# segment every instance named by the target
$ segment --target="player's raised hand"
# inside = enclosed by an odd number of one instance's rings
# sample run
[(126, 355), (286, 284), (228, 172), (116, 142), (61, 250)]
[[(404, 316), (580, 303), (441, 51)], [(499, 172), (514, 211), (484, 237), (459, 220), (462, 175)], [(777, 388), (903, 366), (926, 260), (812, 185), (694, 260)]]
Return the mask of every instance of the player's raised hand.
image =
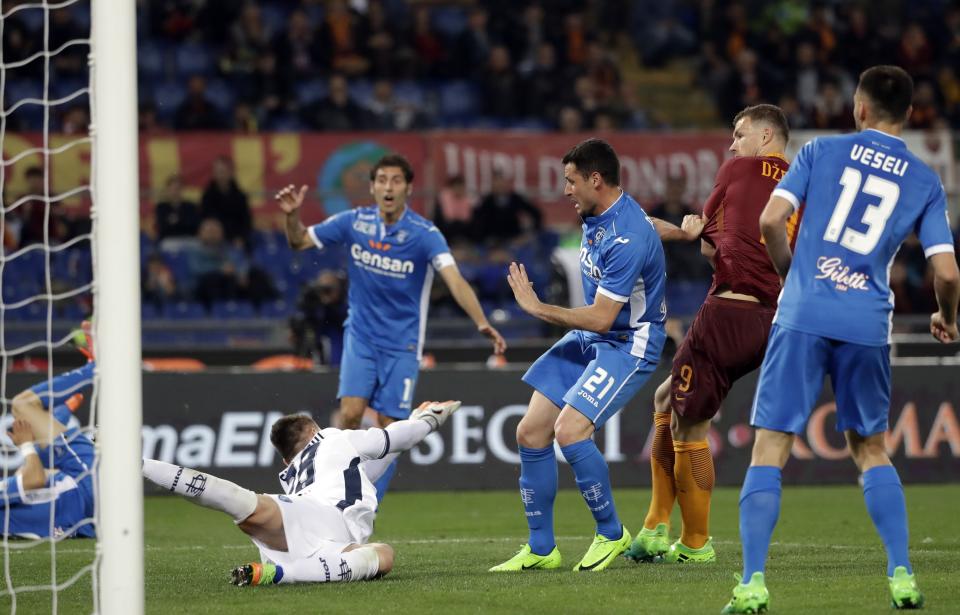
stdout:
[(931, 315), (930, 331), (934, 338), (943, 343), (949, 343), (957, 341), (960, 337), (960, 333), (956, 321), (949, 325), (945, 324), (943, 316), (939, 311)]
[(298, 210), (302, 205), (308, 187), (304, 185), (297, 191), (294, 185), (291, 184), (279, 191), (275, 197), (281, 208), (284, 213), (290, 214)]
[(690, 241), (695, 240), (700, 237), (705, 226), (705, 220), (703, 216), (695, 214), (687, 214), (684, 218), (681, 224), (681, 229), (687, 236)]
[(523, 310), (532, 315), (536, 315), (537, 307), (541, 304), (527, 275), (524, 265), (511, 262), (508, 273), (507, 279), (518, 304)]
[(487, 323), (478, 327), (478, 332), (487, 337), (491, 340), (495, 354), (500, 355), (504, 353), (507, 348), (507, 344), (502, 336), (493, 326)]

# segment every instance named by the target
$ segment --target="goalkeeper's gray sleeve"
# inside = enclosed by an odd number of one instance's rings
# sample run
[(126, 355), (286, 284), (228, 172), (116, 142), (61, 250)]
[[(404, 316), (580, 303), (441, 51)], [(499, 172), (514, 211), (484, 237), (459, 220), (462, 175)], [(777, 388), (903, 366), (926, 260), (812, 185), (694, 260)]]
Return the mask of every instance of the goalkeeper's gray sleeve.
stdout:
[(374, 459), (380, 459), (391, 453), (401, 453), (415, 446), (425, 438), (432, 430), (432, 426), (429, 422), (422, 420), (405, 420), (395, 422), (382, 429), (374, 428), (366, 430), (352, 430), (348, 432), (347, 437), (360, 455), (362, 461)]

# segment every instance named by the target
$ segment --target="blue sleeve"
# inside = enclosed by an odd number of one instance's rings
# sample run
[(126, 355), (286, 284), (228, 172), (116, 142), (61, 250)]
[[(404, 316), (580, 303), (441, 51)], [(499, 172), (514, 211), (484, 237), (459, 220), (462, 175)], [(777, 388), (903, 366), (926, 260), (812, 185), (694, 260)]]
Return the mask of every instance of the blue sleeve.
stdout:
[(426, 260), (430, 261), (435, 269), (439, 270), (449, 265), (454, 264), (454, 260), (444, 236), (436, 227), (432, 227), (425, 235), (424, 244)]
[(790, 165), (789, 169), (772, 194), (784, 198), (793, 204), (794, 209), (798, 209), (802, 203), (806, 201), (812, 168), (816, 155), (816, 150), (818, 146), (818, 139), (813, 139), (802, 147), (794, 161)]
[(0, 483), (0, 505), (5, 506), (19, 504), (23, 502), (22, 493), (17, 475), (11, 475)]
[(942, 184), (938, 181), (925, 208), (916, 225), (915, 231), (924, 249), (925, 256), (928, 258), (935, 254), (954, 251), (953, 239), (948, 216), (946, 195)]
[(604, 263), (604, 270), (597, 292), (622, 303), (627, 302), (640, 275), (645, 262), (647, 250), (638, 236), (628, 233), (614, 238), (608, 242), (603, 251)]
[(331, 244), (344, 243), (348, 238), (348, 233), (353, 215), (353, 210), (348, 210), (337, 214), (325, 220), (319, 224), (313, 225), (308, 228), (308, 234), (318, 249), (322, 249)]

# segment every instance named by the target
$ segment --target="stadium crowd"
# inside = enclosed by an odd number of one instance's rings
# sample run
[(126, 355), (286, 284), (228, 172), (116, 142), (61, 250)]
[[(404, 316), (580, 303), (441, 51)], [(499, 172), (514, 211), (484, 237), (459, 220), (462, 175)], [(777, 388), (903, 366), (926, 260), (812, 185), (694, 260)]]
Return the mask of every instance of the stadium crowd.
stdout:
[[(960, 121), (960, 9), (946, 2), (887, 3), (885, 11), (870, 11), (867, 4), (840, 2), (593, 1), (421, 3), (403, 0), (236, 2), (223, 0), (139, 2), (140, 127), (143, 132), (206, 130), (413, 130), (454, 127), (515, 128), (571, 131), (656, 129), (669, 127), (668, 112), (638, 107), (633, 71), (683, 64), (715, 102), (719, 127), (745, 105), (776, 101), (788, 114), (792, 128), (852, 129), (851, 92), (864, 63), (891, 62), (906, 67), (917, 81), (912, 128), (956, 127)], [(178, 176), (170, 177), (142, 240), (145, 317), (291, 316), (301, 333), (333, 326), (342, 315), (319, 300), (324, 294), (343, 297), (341, 255), (292, 255), (277, 232), (254, 230), (247, 198), (234, 179), (230, 160), (217, 160), (199, 204), (185, 200)], [(501, 271), (512, 259), (533, 262), (532, 275), (546, 285), (554, 274), (549, 252), (560, 239), (542, 224), (538, 203), (495, 180), (491, 194), (468, 194), (462, 178), (450, 177), (427, 208), (447, 236), (463, 271), (487, 307), (509, 309), (514, 305)], [(43, 240), (62, 245), (89, 231), (89, 222), (54, 204), (48, 215), (41, 199), (31, 199), (5, 215), (4, 244), (11, 251)], [(931, 281), (918, 243), (906, 244), (890, 272), (899, 312), (918, 313), (932, 310)], [(4, 21), (4, 62), (23, 60), (40, 50), (43, 11), (21, 10)], [(89, 248), (79, 245), (51, 256), (52, 289), (89, 282)], [(85, 83), (87, 67), (81, 46), (67, 46), (52, 59), (54, 97)], [(668, 246), (669, 279), (705, 283), (710, 273), (694, 244)], [(51, 10), (51, 49), (82, 37), (90, 20), (80, 6)], [(683, 179), (671, 177), (659, 202), (644, 203), (651, 214), (678, 224), (685, 214), (698, 212), (702, 204), (682, 202)], [(9, 99), (34, 95), (42, 85), (42, 62), (32, 61), (9, 71), (5, 90)], [(51, 115), (55, 131), (81, 134), (89, 121), (84, 97)], [(8, 303), (40, 292), (44, 275), (25, 275), (2, 289)], [(27, 105), (8, 116), (7, 131), (42, 128), (40, 107)], [(4, 194), (6, 203), (44, 192), (42, 168), (26, 170), (27, 190), (21, 195)], [(41, 271), (43, 259), (30, 256), (7, 264), (7, 281), (14, 270)], [(7, 313), (28, 318), (46, 317), (33, 307)], [(450, 298), (438, 293), (434, 300), (441, 311)]]

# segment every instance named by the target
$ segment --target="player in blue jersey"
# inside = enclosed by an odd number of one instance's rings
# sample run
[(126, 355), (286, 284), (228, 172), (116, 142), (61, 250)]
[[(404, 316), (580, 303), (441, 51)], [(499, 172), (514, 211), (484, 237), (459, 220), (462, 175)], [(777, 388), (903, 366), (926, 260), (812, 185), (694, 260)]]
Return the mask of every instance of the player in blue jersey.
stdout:
[(620, 163), (611, 145), (592, 138), (575, 146), (563, 159), (566, 193), (583, 219), (580, 259), (583, 287), (587, 305), (571, 309), (540, 303), (522, 265), (511, 264), (508, 280), (519, 305), (528, 313), (547, 322), (572, 329), (530, 367), (522, 379), (535, 389), (527, 410), (516, 431), (521, 459), (520, 491), (529, 529), (529, 542), (512, 558), (490, 570), (496, 572), (559, 568), (562, 559), (554, 541), (553, 506), (557, 488), (557, 464), (554, 449), (555, 440), (575, 473), (577, 485), (598, 525), (592, 545), (573, 570), (604, 571), (630, 544), (632, 538), (617, 516), (606, 462), (591, 437), (638, 392), (658, 364), (665, 336), (665, 258), (658, 233), (637, 202), (619, 188)]
[(73, 410), (83, 398), (80, 392), (92, 384), (96, 363), (91, 360), (83, 367), (60, 375), (19, 393), (12, 401), (13, 424), (8, 434), (23, 456), (23, 464), (15, 474), (0, 482), (0, 500), (4, 507), (1, 534), (29, 538), (93, 537), (95, 447), (89, 438), (76, 427), (69, 427)]
[[(850, 453), (862, 475), (865, 504), (887, 552), (889, 586), (894, 608), (919, 608), (923, 602), (908, 557), (908, 530), (905, 501), (900, 479), (884, 449), (890, 398), (889, 338), (894, 297), (889, 287), (889, 270), (896, 253), (909, 232), (916, 232), (933, 269), (939, 311), (931, 316), (931, 334), (944, 344), (959, 339), (956, 321), (960, 283), (943, 187), (937, 175), (909, 150), (899, 136), (911, 110), (913, 86), (910, 76), (897, 66), (876, 66), (862, 73), (854, 98), (854, 116), (859, 133), (815, 139), (804, 146), (771, 197), (760, 219), (761, 232), (774, 265), (785, 281), (755, 396), (750, 422), (757, 428), (752, 458), (740, 495), (740, 527), (744, 565), (742, 582), (736, 586), (724, 613), (756, 613), (766, 609), (770, 598), (764, 580), (765, 559), (780, 507), (781, 471), (790, 453), (795, 434), (801, 433), (828, 373), (837, 403), (837, 429), (845, 433)], [(794, 254), (790, 252), (785, 227), (786, 220), (802, 202), (807, 203)]]
[[(434, 224), (411, 210), (405, 202), (412, 192), (413, 168), (401, 155), (389, 154), (380, 159), (370, 171), (370, 191), (376, 204), (339, 213), (318, 224), (307, 227), (300, 220), (299, 212), (307, 189), (289, 186), (278, 193), (277, 199), (286, 216), (286, 235), (292, 248), (302, 250), (339, 244), (348, 247), (349, 308), (340, 373), (339, 391), (341, 425), (348, 430), (358, 428), (367, 405), (377, 411), (380, 427), (405, 418), (410, 414), (422, 353), (431, 286), (435, 270), (448, 286), (453, 297), (475, 324), (479, 332), (491, 340), (495, 353), (502, 354), (506, 348), (505, 340), (488, 321), (473, 290), (460, 273), (443, 236)], [(377, 483), (378, 499), (382, 499), (394, 471), (394, 465)]]

